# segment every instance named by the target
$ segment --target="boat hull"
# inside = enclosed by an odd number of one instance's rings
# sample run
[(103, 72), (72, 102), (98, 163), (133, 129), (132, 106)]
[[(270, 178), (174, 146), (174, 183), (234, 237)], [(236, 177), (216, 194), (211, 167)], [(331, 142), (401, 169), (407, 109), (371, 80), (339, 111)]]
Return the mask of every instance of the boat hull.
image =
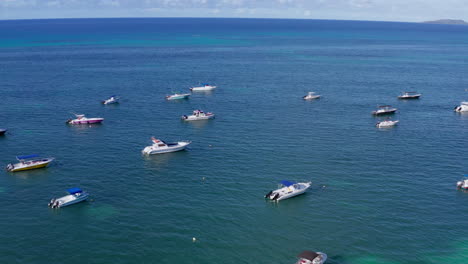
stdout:
[(308, 183), (296, 183), (301, 186), (300, 189), (296, 188), (296, 187), (292, 189), (289, 187), (285, 187), (272, 191), (268, 194), (266, 198), (267, 198), (274, 201), (279, 201), (287, 199), (303, 194), (310, 188), (311, 184), (311, 182), (306, 182)]
[(414, 96), (398, 96), (398, 99), (404, 100), (419, 99), (420, 97), (420, 95), (416, 95)]
[(169, 100), (173, 100), (188, 99), (190, 95), (191, 94), (182, 94), (180, 95), (175, 95), (167, 96), (166, 99)]
[(72, 194), (68, 195), (55, 199), (49, 203), (49, 207), (55, 208), (59, 208), (64, 207), (82, 202), (86, 201), (89, 198), (89, 194), (85, 192), (84, 192), (77, 196)]
[(83, 120), (72, 120), (68, 121), (68, 124), (74, 125), (87, 124), (98, 124), (102, 122), (103, 122), (104, 119), (102, 118), (89, 118), (91, 119)]
[(211, 115), (202, 116), (198, 116), (198, 117), (193, 115), (189, 116), (184, 116), (181, 118), (185, 121), (192, 121), (207, 120), (212, 119), (216, 116), (213, 114)]
[(394, 109), (396, 110), (390, 110), (382, 112), (375, 111), (371, 113), (374, 115), (377, 116), (385, 115), (396, 114), (394, 113), (398, 110)]
[(205, 87), (193, 87), (189, 89), (192, 91), (210, 91), (217, 88), (217, 86), (207, 86)]
[(155, 148), (152, 146), (145, 147), (142, 152), (143, 154), (150, 155), (161, 154), (173, 152), (181, 151), (185, 149), (190, 143), (191, 142), (179, 142), (178, 141), (177, 146), (170, 146), (162, 148)]

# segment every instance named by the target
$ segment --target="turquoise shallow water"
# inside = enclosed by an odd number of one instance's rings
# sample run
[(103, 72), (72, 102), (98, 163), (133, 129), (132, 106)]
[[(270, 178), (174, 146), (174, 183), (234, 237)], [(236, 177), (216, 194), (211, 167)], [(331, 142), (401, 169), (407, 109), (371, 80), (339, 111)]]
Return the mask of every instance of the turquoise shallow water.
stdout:
[[(333, 21), (218, 19), (90, 19), (77, 20), (0, 21), (0, 65), (1, 85), (0, 126), (9, 128), (8, 134), (0, 139), (0, 159), (6, 166), (16, 155), (35, 153), (56, 157), (57, 161), (47, 169), (11, 174), (4, 172), (0, 178), (0, 263), (227, 263), (294, 263), (296, 254), (305, 249), (327, 252), (331, 263), (465, 263), (467, 256), (467, 220), (468, 193), (455, 191), (455, 183), (467, 170), (466, 157), (468, 116), (456, 114), (451, 109), (467, 98), (466, 27), (401, 23)], [(283, 179), (313, 181), (313, 186), (307, 194), (276, 204), (266, 202), (262, 196)], [(149, 142), (151, 135), (166, 140), (190, 140), (194, 142), (187, 151), (144, 158), (140, 152)], [(55, 211), (46, 207), (50, 198), (73, 186), (81, 186), (93, 195), (89, 202)], [(379, 104), (391, 104), (398, 108), (399, 126), (388, 130), (378, 130), (370, 113)], [(164, 95), (205, 81), (217, 84), (220, 88), (211, 93), (195, 93), (188, 101), (165, 102)], [(66, 126), (71, 111), (106, 118), (101, 126)], [(217, 113), (214, 121), (184, 124), (179, 118), (197, 108)], [(419, 101), (397, 101), (396, 96), (404, 90), (415, 90), (424, 94)], [(99, 101), (112, 94), (123, 96), (120, 106), (101, 106)], [(312, 89), (324, 97), (317, 101), (305, 102), (300, 98)]]

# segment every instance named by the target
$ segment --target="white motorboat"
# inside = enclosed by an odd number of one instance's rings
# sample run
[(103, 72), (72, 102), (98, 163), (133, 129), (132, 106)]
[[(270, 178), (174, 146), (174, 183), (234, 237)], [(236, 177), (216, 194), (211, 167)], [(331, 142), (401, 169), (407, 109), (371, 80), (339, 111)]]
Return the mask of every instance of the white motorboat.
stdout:
[(389, 105), (380, 105), (377, 110), (372, 112), (373, 115), (381, 115), (394, 114), (397, 110), (397, 108), (395, 108)]
[(105, 105), (119, 103), (120, 97), (118, 97), (114, 95), (109, 98), (101, 102)]
[(311, 100), (320, 98), (320, 95), (316, 95), (315, 92), (307, 92), (309, 93), (305, 96), (303, 96), (303, 99), (306, 100)]
[(454, 108), (454, 111), (457, 112), (468, 112), (468, 101), (463, 101), (465, 102), (461, 102), (461, 105)]
[(29, 170), (47, 167), (54, 159), (55, 158), (41, 158), (36, 154), (31, 154), (33, 155), (18, 156), (16, 157), (19, 162), (20, 163), (13, 164), (11, 163), (6, 166), (6, 170), (10, 172), (13, 172)]
[(278, 201), (286, 199), (302, 194), (311, 186), (311, 182), (298, 183), (284, 180), (280, 182), (282, 187), (276, 190), (271, 191), (265, 195), (265, 198), (267, 198), (274, 201)]
[(84, 201), (88, 199), (89, 195), (88, 193), (83, 191), (79, 188), (74, 187), (76, 188), (73, 188), (67, 189), (68, 195), (59, 198), (55, 198), (50, 201), (48, 205), (49, 207), (54, 208), (59, 208), (78, 203)]
[(218, 87), (213, 85), (212, 85), (205, 83), (199, 86), (195, 87), (191, 87), (190, 90), (193, 91), (210, 91)]
[(100, 123), (105, 119), (103, 118), (97, 117), (99, 118), (88, 118), (83, 114), (75, 114), (76, 118), (77, 119), (70, 119), (65, 122), (68, 124), (73, 124), (71, 125), (80, 124), (96, 124)]
[(465, 178), (460, 181), (457, 182), (457, 188), (461, 189), (468, 190), (468, 175), (465, 175)]
[(171, 100), (186, 99), (192, 94), (188, 93), (184, 94), (176, 93), (175, 94), (167, 96), (166, 97), (167, 100)]
[(151, 155), (154, 154), (159, 154), (173, 152), (184, 150), (191, 142), (189, 141), (183, 141), (171, 143), (165, 143), (164, 141), (156, 139), (157, 138), (152, 137), (151, 140), (153, 141), (153, 145), (145, 147), (142, 151), (143, 154)]
[(398, 99), (420, 99), (418, 98), (422, 95), (416, 92), (405, 92), (399, 96), (398, 95)]
[(394, 126), (398, 123), (399, 123), (399, 120), (383, 120), (385, 121), (378, 122), (376, 125), (376, 127), (381, 128), (393, 127)]
[(182, 116), (182, 119), (186, 121), (192, 121), (203, 120), (212, 119), (216, 116), (213, 113), (209, 112), (206, 113), (201, 110), (194, 110), (192, 114), (192, 115), (187, 116), (187, 115)]
[(320, 252), (306, 251), (302, 251), (297, 257), (299, 258), (296, 264), (323, 264), (327, 259), (327, 255), (324, 253)]

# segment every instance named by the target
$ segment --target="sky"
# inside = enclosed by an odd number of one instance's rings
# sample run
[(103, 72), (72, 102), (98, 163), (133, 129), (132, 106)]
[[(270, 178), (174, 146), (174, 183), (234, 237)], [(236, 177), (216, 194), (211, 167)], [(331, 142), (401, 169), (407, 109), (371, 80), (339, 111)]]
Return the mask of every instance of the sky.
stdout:
[(89, 18), (128, 17), (232, 17), (255, 18), (282, 18), (315, 19), (360, 20), (417, 22), (440, 19), (459, 19), (468, 20), (468, 0), (0, 0), (0, 20), (11, 19), (64, 18)]

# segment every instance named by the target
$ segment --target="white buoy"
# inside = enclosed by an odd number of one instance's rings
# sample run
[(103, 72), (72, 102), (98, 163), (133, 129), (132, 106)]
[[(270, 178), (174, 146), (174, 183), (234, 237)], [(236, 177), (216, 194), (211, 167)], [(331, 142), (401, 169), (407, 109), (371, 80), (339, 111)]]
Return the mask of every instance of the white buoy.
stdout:
[(193, 242), (196, 242), (196, 238), (194, 236), (192, 239)]
[(203, 182), (205, 179), (205, 177), (202, 177)]

